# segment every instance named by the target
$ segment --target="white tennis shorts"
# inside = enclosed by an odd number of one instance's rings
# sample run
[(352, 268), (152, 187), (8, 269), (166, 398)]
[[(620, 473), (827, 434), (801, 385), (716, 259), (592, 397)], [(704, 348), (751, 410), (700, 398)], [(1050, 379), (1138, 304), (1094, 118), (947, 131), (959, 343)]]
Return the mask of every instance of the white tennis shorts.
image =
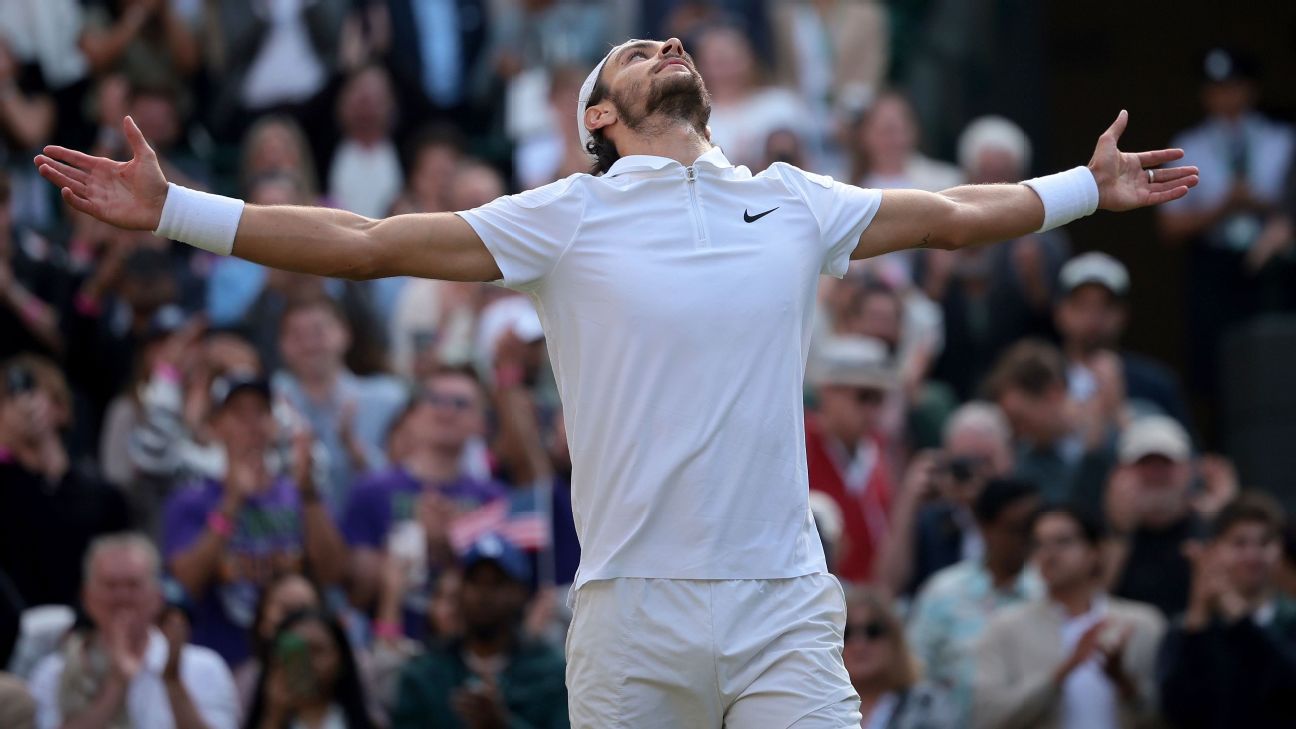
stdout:
[(837, 578), (827, 574), (768, 580), (689, 580), (626, 578), (589, 582), (577, 591), (566, 647), (570, 716), (573, 729), (843, 729), (860, 727), (859, 700), (841, 660), (846, 602)]

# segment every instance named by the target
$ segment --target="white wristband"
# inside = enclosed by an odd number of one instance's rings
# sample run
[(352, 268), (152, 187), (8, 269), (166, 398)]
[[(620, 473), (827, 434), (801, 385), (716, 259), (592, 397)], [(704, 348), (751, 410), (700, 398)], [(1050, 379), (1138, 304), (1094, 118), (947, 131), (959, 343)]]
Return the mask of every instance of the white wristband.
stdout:
[(244, 201), (190, 189), (168, 182), (168, 193), (155, 235), (191, 245), (219, 255), (231, 254), (240, 219), (245, 205)]
[(1021, 184), (1031, 187), (1042, 200), (1045, 210), (1044, 223), (1037, 232), (1044, 232), (1064, 225), (1075, 220), (1092, 214), (1097, 208), (1099, 200), (1099, 193), (1096, 181), (1091, 171), (1084, 165), (1063, 172), (1027, 180)]

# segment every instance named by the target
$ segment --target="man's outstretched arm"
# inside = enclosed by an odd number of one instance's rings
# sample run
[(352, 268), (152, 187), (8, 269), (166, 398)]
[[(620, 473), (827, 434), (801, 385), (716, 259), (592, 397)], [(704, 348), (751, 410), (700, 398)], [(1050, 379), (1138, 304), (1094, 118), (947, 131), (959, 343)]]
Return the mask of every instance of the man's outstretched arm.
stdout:
[[(1038, 192), (1025, 184), (966, 185), (935, 193), (912, 190), (884, 190), (881, 206), (851, 255), (853, 259), (867, 258), (893, 251), (914, 248), (952, 249), (1014, 239), (1039, 230), (1046, 220), (1045, 204)], [(1156, 168), (1150, 178), (1148, 170), (1183, 157), (1182, 149), (1169, 149), (1135, 153), (1123, 153), (1116, 147), (1129, 115), (1123, 110), (1108, 130), (1099, 139), (1088, 168), (1097, 187), (1097, 207), (1103, 210), (1122, 211), (1158, 204), (1182, 197), (1199, 181), (1197, 167)]]
[[(398, 275), (465, 281), (490, 281), (502, 278), (498, 266), (478, 235), (464, 220), (451, 213), (403, 215), (377, 221), (344, 211), (310, 207), (246, 205), (239, 219), (232, 254), (274, 268), (319, 275), (361, 279)], [(118, 162), (55, 146), (48, 147), (34, 161), (43, 177), (61, 188), (63, 199), (75, 209), (122, 229), (157, 230), (169, 190), (155, 154), (129, 117), (122, 123), (134, 157), (126, 162)]]

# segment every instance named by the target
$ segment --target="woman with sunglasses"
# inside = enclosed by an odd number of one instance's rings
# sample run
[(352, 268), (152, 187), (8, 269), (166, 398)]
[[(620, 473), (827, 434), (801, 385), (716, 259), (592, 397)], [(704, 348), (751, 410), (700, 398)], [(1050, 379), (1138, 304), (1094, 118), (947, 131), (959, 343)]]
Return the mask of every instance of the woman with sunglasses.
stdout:
[(862, 729), (941, 729), (954, 726), (954, 719), (946, 703), (931, 685), (920, 681), (918, 662), (909, 650), (902, 626), (884, 593), (874, 588), (865, 588), (853, 594), (848, 603), (844, 640), (843, 659), (852, 684), (861, 698)]

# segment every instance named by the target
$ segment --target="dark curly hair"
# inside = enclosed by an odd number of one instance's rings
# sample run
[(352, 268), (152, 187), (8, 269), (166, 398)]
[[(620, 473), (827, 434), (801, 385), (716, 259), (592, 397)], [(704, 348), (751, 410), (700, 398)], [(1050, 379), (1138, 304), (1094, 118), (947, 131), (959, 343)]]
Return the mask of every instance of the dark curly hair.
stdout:
[[(596, 159), (590, 174), (601, 175), (607, 172), (620, 157), (613, 141), (607, 138), (602, 129), (591, 131), (591, 138), (586, 144), (586, 151)], [(586, 105), (586, 109), (598, 104), (608, 97), (608, 88), (601, 78), (601, 73), (600, 78), (596, 81)]]

